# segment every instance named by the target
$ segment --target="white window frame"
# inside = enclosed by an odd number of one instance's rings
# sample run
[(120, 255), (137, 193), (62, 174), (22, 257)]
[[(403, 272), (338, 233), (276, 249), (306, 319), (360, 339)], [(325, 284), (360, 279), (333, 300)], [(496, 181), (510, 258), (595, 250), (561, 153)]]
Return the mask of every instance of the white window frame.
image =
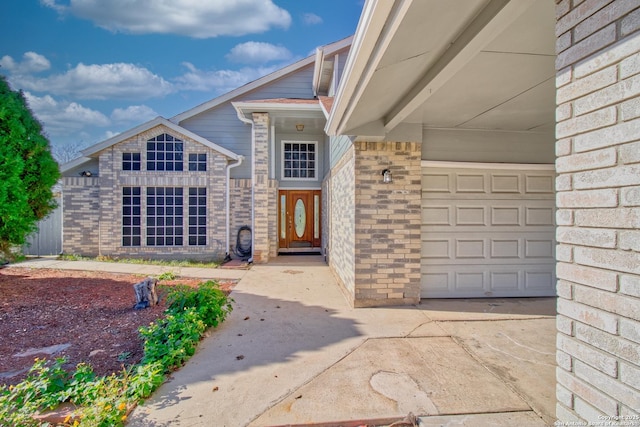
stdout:
[[(318, 181), (319, 165), (318, 141), (310, 141), (288, 140), (281, 140), (280, 150), (281, 152), (280, 179), (283, 181)], [(290, 177), (285, 177), (285, 144), (289, 143), (294, 144), (307, 144), (314, 145), (315, 149), (314, 150), (315, 157), (314, 162), (314, 177), (310, 178)]]

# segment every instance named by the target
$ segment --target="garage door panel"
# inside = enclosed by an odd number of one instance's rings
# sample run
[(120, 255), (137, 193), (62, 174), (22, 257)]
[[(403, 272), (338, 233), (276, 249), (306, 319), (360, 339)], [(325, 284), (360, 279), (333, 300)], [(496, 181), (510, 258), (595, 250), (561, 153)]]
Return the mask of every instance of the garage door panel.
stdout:
[(423, 266), (422, 273), (422, 283), (429, 283), (428, 287), (423, 286), (421, 292), (421, 298), (462, 298), (495, 297), (547, 296), (555, 295), (555, 263), (524, 266), (486, 265), (468, 265), (463, 268), (452, 269), (445, 266)]
[(554, 220), (555, 204), (554, 200), (523, 200), (519, 201), (509, 200), (423, 200), (422, 207), (422, 215), (423, 231), (439, 231), (441, 226), (456, 227), (463, 226), (467, 227), (474, 226), (486, 227), (491, 226), (514, 226), (518, 227), (545, 226), (554, 227)]
[(539, 233), (496, 233), (486, 232), (481, 234), (476, 232), (472, 238), (466, 233), (429, 233), (422, 239), (422, 254), (423, 264), (429, 264), (433, 265), (442, 264), (452, 265), (477, 260), (482, 263), (493, 264), (509, 264), (551, 262), (555, 259), (555, 241), (550, 234), (546, 239)]
[(549, 196), (554, 194), (554, 175), (551, 171), (501, 170), (458, 168), (426, 168), (423, 172), (422, 183), (423, 192), (427, 198), (441, 196), (459, 198), (479, 196), (489, 198), (504, 198), (523, 197), (532, 198)]
[(555, 172), (551, 169), (534, 168), (527, 170), (525, 165), (500, 165), (492, 169), (465, 165), (461, 167), (431, 167), (423, 167), (422, 228), (422, 297), (444, 298), (502, 296), (555, 296), (555, 196), (554, 192)]

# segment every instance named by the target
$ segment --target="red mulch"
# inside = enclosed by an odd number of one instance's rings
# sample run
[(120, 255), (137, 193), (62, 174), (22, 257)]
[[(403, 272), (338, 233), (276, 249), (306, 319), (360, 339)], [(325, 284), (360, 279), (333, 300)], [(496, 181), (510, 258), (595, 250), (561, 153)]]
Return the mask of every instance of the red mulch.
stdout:
[[(0, 268), (0, 384), (16, 384), (25, 378), (27, 372), (36, 357), (51, 359), (64, 356), (68, 361), (67, 365), (70, 370), (81, 362), (90, 363), (98, 375), (106, 375), (121, 371), (123, 366), (138, 363), (142, 357), (142, 342), (138, 335), (138, 328), (152, 322), (162, 315), (165, 308), (163, 299), (158, 306), (134, 311), (135, 299), (133, 284), (143, 280), (144, 276), (137, 275), (20, 268)], [(42, 353), (21, 357), (15, 355), (33, 349), (39, 349), (62, 344), (71, 344), (67, 349), (51, 355)], [(201, 280), (187, 279), (178, 279), (171, 281), (162, 281), (158, 284), (171, 286), (179, 283), (194, 286)], [(223, 290), (229, 291), (235, 286), (233, 282), (220, 283)]]

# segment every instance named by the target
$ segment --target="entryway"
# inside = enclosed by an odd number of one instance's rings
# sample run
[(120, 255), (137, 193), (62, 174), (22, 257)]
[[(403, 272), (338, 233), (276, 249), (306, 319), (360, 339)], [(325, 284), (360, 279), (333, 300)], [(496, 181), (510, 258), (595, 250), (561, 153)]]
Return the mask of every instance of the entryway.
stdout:
[(319, 252), (321, 245), (321, 190), (279, 190), (278, 206), (279, 218), (278, 224), (279, 252)]

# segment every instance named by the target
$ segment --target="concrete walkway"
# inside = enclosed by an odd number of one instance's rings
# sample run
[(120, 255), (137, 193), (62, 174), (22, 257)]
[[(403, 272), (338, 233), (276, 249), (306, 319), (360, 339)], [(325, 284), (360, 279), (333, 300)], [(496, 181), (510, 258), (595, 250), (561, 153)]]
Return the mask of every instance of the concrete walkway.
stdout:
[(171, 272), (180, 277), (194, 278), (206, 280), (212, 279), (221, 280), (240, 280), (248, 270), (242, 269), (208, 268), (192, 267), (161, 266), (157, 265), (129, 264), (125, 263), (86, 261), (74, 261), (60, 260), (55, 257), (43, 257), (41, 258), (31, 258), (25, 261), (11, 265), (11, 267), (34, 268), (45, 268), (65, 270), (88, 271), (96, 271), (112, 273), (120, 273), (156, 276), (166, 272)]
[[(385, 425), (403, 418), (410, 412), (420, 416), (420, 426), (544, 426), (553, 424), (555, 408), (555, 299), (425, 300), (419, 306), (388, 308), (350, 309), (328, 267), (317, 258), (280, 257), (270, 265), (255, 265), (248, 271), (234, 270), (241, 280), (232, 293), (235, 303), (233, 313), (201, 343), (196, 355), (130, 417), (129, 426), (276, 426), (297, 425), (334, 426)], [(66, 264), (51, 264), (52, 268), (66, 268)]]

